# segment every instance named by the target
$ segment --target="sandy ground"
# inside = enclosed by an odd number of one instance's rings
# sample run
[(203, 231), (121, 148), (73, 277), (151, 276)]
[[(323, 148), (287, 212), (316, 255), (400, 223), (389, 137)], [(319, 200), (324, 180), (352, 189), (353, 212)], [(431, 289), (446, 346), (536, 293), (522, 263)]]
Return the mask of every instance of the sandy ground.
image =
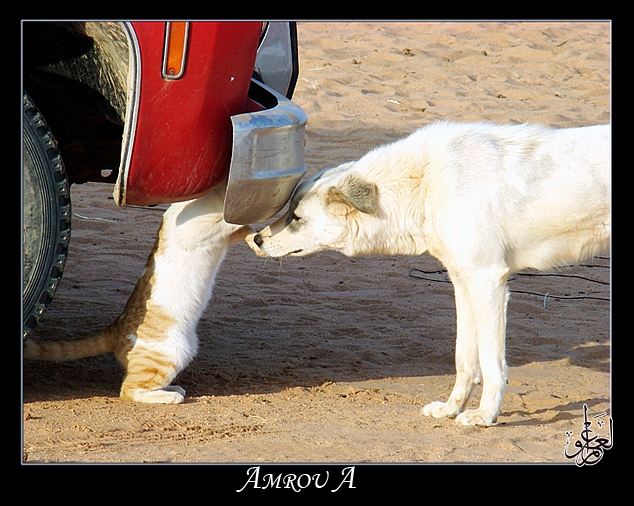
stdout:
[[(68, 363), (23, 363), (23, 449), (25, 462), (561, 462), (565, 462), (566, 431), (573, 431), (573, 443), (583, 428), (583, 404), (591, 415), (611, 411), (610, 322), (609, 253), (578, 267), (562, 269), (556, 277), (519, 276), (509, 285), (514, 292), (509, 303), (507, 350), (510, 378), (498, 425), (490, 428), (459, 427), (451, 420), (420, 417), (421, 405), (448, 397), (454, 382), (455, 310), (452, 287), (442, 274), (422, 274), (411, 269), (435, 271), (442, 267), (433, 257), (346, 257), (330, 252), (280, 261), (257, 258), (244, 243), (233, 247), (219, 274), (213, 298), (198, 327), (201, 344), (199, 355), (176, 381), (189, 392), (185, 404), (172, 406), (125, 403), (117, 398), (123, 371), (110, 354)], [(530, 121), (563, 128), (610, 122), (610, 25), (606, 23), (299, 23), (301, 71), (294, 99), (308, 114), (306, 157), (310, 173), (359, 157), (373, 147), (398, 138), (434, 120), (492, 121), (501, 124)], [(73, 187), (73, 238), (63, 281), (36, 337), (81, 337), (102, 328), (119, 314), (145, 264), (163, 209), (117, 208), (110, 197), (110, 185), (89, 184)]]

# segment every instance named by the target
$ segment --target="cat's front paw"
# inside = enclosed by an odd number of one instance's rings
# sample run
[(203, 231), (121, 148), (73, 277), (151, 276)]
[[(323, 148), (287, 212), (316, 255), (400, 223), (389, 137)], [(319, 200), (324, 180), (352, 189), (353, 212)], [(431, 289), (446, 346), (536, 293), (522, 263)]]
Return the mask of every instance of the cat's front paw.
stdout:
[(152, 390), (142, 389), (130, 389), (121, 393), (121, 397), (136, 402), (170, 404), (178, 404), (183, 402), (186, 393), (185, 390), (178, 386), (174, 385), (164, 387), (163, 389)]
[(163, 387), (163, 389), (161, 390), (176, 392), (180, 394), (184, 397), (186, 395), (186, 391), (181, 387), (177, 385), (170, 385)]

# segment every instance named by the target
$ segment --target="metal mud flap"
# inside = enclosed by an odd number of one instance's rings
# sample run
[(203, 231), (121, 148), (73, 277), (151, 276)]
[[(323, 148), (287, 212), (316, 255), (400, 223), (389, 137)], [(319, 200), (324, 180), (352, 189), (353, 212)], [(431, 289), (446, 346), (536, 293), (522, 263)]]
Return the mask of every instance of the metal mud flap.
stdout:
[(306, 172), (306, 166), (304, 160), (304, 137), (307, 115), (303, 110), (291, 101), (271, 88), (252, 78), (249, 94), (249, 98), (267, 108), (261, 111), (242, 113), (231, 117), (233, 128), (233, 147), (224, 206), (224, 221), (235, 224), (248, 224), (262, 222), (273, 216), (281, 210), (291, 196), (297, 184)]

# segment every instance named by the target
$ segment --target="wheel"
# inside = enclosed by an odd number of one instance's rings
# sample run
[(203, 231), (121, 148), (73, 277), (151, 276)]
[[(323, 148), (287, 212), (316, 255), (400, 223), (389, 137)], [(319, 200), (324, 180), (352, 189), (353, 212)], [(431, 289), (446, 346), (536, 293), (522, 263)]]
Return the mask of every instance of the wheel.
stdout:
[(27, 93), (24, 93), (23, 106), (24, 119), (23, 124), (23, 337), (25, 338), (35, 329), (50, 303), (61, 279), (67, 255), (70, 240), (71, 218), (71, 209), (69, 183), (57, 144), (44, 118)]

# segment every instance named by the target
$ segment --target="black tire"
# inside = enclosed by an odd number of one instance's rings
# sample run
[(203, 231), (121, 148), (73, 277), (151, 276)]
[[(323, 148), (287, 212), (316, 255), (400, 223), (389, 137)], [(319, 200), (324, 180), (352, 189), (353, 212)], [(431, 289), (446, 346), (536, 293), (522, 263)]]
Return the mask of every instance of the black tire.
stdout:
[(26, 338), (37, 326), (52, 300), (61, 279), (67, 255), (70, 240), (71, 220), (70, 186), (57, 144), (44, 118), (27, 93), (24, 93), (23, 106), (24, 119), (23, 124), (23, 337)]

